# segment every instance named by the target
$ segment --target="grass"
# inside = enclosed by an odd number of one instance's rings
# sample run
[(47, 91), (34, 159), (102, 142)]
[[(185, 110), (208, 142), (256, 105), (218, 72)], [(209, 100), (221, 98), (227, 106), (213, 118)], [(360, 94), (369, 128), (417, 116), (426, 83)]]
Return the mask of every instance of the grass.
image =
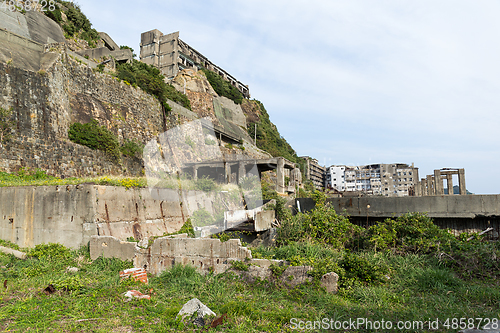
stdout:
[(89, 183), (100, 185), (118, 186), (127, 188), (136, 187), (147, 187), (147, 179), (144, 177), (132, 177), (110, 176), (86, 177), (72, 177), (61, 179), (61, 178), (48, 175), (43, 170), (36, 170), (22, 169), (16, 173), (12, 173), (0, 172), (0, 187), (29, 186), (62, 185), (75, 185)]
[[(328, 294), (314, 285), (303, 286), (290, 290), (264, 281), (248, 285), (231, 273), (201, 275), (191, 266), (176, 266), (156, 277), (150, 276), (149, 286), (129, 280), (119, 281), (118, 272), (132, 266), (129, 262), (100, 258), (92, 262), (86, 248), (68, 253), (59, 247), (49, 247), (57, 251), (44, 256), (43, 248), (28, 253), (36, 256), (23, 261), (10, 255), (0, 254), (0, 281), (7, 281), (7, 290), (0, 285), (0, 331), (95, 332), (173, 332), (194, 331), (194, 328), (177, 320), (175, 315), (190, 298), (198, 298), (218, 315), (227, 313), (228, 321), (219, 329), (226, 332), (292, 332), (292, 323), (320, 321), (325, 318), (341, 321), (360, 318), (390, 321), (423, 321), (425, 330), (405, 330), (423, 332), (428, 331), (429, 320), (441, 319), (439, 332), (449, 332), (443, 325), (445, 318), (499, 318), (500, 284), (495, 280), (461, 280), (450, 268), (442, 267), (435, 258), (424, 255), (411, 254), (403, 256), (388, 252), (384, 253), (366, 252), (359, 254), (390, 265), (389, 280), (383, 283), (363, 283), (341, 289), (337, 295)], [(344, 251), (321, 248), (313, 244), (297, 244), (284, 249), (259, 249), (254, 252), (271, 256), (287, 256), (299, 253), (318, 258), (334, 254), (340, 259)], [(127, 303), (121, 295), (132, 288), (151, 295), (151, 300), (134, 300)], [(59, 281), (59, 285), (72, 285), (71, 290), (65, 291), (61, 289), (50, 295), (43, 293), (44, 288)], [(79, 267), (79, 272), (73, 274), (65, 272), (68, 266)], [(351, 332), (369, 332), (361, 327)]]

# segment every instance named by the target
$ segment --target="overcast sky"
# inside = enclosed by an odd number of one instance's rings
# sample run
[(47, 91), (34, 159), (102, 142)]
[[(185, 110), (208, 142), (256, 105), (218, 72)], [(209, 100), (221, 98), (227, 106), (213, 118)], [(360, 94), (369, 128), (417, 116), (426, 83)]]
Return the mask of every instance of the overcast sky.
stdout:
[(180, 38), (202, 53), (212, 61), (249, 86), (252, 97), (262, 101), (280, 132), (299, 154), (317, 158), (321, 165), (345, 164), (358, 165), (377, 163), (416, 163), (421, 178), (439, 168), (466, 168), (467, 190), (477, 194), (500, 193), (500, 176), (493, 172), (500, 164), (500, 19), (500, 2), (483, 0), (468, 1), (454, 0), (385, 1), (329, 0), (254, 0), (114, 1), (79, 0), (79, 4), (98, 31), (105, 31), (120, 45), (129, 45), (139, 54), (140, 33), (154, 29), (167, 33), (180, 31)]

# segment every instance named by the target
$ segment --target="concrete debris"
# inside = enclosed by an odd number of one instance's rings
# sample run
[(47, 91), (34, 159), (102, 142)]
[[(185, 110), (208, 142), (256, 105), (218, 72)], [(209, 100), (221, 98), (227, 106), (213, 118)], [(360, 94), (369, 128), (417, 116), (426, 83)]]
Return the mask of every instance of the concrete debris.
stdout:
[(77, 273), (79, 270), (80, 269), (76, 267), (72, 267), (68, 266), (66, 269), (66, 272), (71, 273)]
[(128, 298), (127, 302), (128, 301), (132, 300), (133, 298), (140, 299), (149, 299), (151, 298), (150, 295), (145, 295), (140, 292), (136, 290), (129, 290), (122, 295), (127, 298)]
[(196, 298), (194, 298), (185, 303), (177, 315), (177, 317), (181, 317), (183, 321), (187, 317), (192, 317), (196, 312), (197, 316), (193, 323), (198, 326), (204, 326), (205, 324), (206, 317), (214, 317), (217, 315), (213, 311)]
[(338, 274), (334, 273), (335, 272), (331, 272), (325, 274), (321, 277), (320, 282), (321, 287), (325, 288), (325, 290), (329, 293), (333, 293), (333, 294), (337, 293), (338, 289), (338, 282), (339, 278)]
[(297, 286), (306, 282), (312, 282), (312, 277), (308, 275), (308, 272), (312, 270), (313, 268), (309, 266), (289, 266), (283, 273), (279, 278), (281, 282), (290, 287), (293, 288)]
[(7, 254), (11, 254), (15, 256), (16, 258), (21, 259), (26, 259), (26, 253), (9, 248), (1, 246), (0, 247), (0, 252), (6, 253)]
[(121, 279), (126, 279), (130, 277), (136, 281), (140, 281), (146, 284), (148, 284), (148, 279), (146, 271), (144, 268), (130, 268), (132, 269), (127, 269), (119, 273)]

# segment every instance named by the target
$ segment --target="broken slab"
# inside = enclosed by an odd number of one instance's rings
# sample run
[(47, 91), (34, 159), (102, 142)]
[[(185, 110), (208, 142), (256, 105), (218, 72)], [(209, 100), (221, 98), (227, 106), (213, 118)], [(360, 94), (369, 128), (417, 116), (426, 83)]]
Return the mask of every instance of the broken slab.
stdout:
[(313, 268), (309, 266), (289, 266), (283, 273), (279, 278), (281, 282), (290, 287), (293, 288), (297, 286), (306, 282), (312, 282), (312, 277), (307, 273), (313, 270)]
[(338, 284), (339, 278), (338, 274), (334, 273), (335, 272), (331, 272), (325, 274), (321, 277), (320, 282), (321, 287), (325, 288), (325, 290), (329, 293), (337, 293), (338, 289)]

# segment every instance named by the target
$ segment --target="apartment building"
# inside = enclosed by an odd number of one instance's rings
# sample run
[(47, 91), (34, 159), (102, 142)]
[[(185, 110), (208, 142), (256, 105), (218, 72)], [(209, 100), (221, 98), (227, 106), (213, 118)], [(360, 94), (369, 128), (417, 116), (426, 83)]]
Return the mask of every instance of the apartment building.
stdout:
[(418, 169), (411, 165), (399, 163), (393, 164), (374, 164), (362, 166), (356, 166), (334, 165), (327, 168), (326, 175), (327, 188), (331, 188), (341, 192), (359, 192), (367, 195), (396, 196), (410, 196), (415, 195), (415, 185), (418, 181)]
[(176, 32), (164, 35), (161, 31), (155, 29), (141, 34), (140, 55), (140, 60), (145, 63), (157, 67), (167, 79), (171, 79), (175, 77), (180, 70), (187, 68), (205, 68), (219, 74), (224, 79), (239, 90), (246, 98), (250, 98), (249, 88), (226, 71), (213, 63), (205, 56), (179, 38), (179, 32)]
[(312, 158), (308, 156), (303, 156), (299, 157), (306, 161), (306, 166), (305, 175), (307, 179), (312, 181), (316, 189), (324, 189), (326, 184), (326, 167), (320, 166), (317, 159)]

